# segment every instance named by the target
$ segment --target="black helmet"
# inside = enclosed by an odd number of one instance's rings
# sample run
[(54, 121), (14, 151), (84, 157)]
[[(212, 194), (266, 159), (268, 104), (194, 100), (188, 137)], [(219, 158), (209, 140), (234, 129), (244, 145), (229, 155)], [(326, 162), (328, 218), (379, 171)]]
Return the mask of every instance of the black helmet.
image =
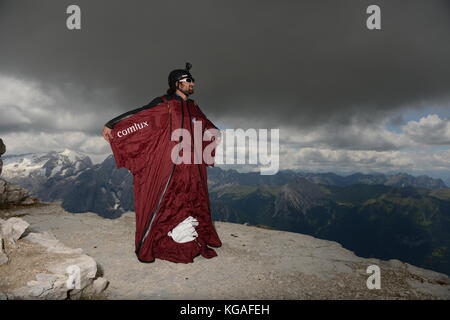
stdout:
[(175, 88), (175, 83), (180, 80), (184, 78), (190, 78), (193, 80), (195, 80), (192, 76), (189, 71), (191, 69), (192, 65), (188, 62), (186, 62), (186, 66), (185, 69), (177, 69), (170, 72), (168, 79), (168, 83), (170, 88)]

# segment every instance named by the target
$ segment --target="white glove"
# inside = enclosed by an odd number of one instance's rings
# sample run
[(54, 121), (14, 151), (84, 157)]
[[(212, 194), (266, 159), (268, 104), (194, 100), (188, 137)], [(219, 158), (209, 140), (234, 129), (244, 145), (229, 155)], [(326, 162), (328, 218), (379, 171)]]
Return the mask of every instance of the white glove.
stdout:
[(198, 226), (198, 221), (194, 218), (190, 216), (189, 216), (175, 227), (172, 231), (169, 231), (167, 235), (171, 237), (175, 242), (182, 243), (188, 242), (194, 240), (198, 235), (198, 234), (195, 229), (194, 226)]

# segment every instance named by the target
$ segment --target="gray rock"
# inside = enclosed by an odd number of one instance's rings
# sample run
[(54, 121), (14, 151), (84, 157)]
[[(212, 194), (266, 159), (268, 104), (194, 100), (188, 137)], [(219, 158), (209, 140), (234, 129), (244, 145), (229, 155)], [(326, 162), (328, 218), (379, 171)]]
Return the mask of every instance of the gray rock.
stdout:
[(94, 279), (93, 286), (94, 292), (97, 294), (101, 293), (104, 289), (105, 290), (108, 284), (108, 280), (107, 280), (104, 278), (100, 277), (95, 280)]
[(64, 276), (61, 275), (53, 277), (48, 277), (42, 281), (36, 280), (29, 281), (26, 286), (16, 289), (9, 294), (14, 298), (26, 299), (35, 300), (58, 300), (67, 299), (68, 295), (68, 290), (66, 286), (66, 282)]
[(6, 254), (2, 253), (1, 255), (0, 253), (0, 265), (7, 263), (9, 260)]
[(54, 274), (46, 274), (40, 273), (36, 275), (36, 280), (28, 281), (27, 283), (27, 287), (21, 289), (16, 293), (23, 292), (22, 297), (28, 297), (28, 296), (40, 298), (46, 297), (46, 298), (58, 296), (65, 297), (66, 295), (66, 291), (57, 293), (55, 293), (56, 289), (55, 284), (59, 277)]
[(1, 228), (1, 232), (4, 238), (10, 242), (14, 244), (22, 235), (29, 226), (29, 223), (24, 220), (20, 218), (14, 217), (13, 217), (1, 223), (0, 228)]
[(77, 300), (81, 299), (81, 298), (83, 294), (84, 290), (76, 289), (72, 289), (74, 290), (69, 291), (69, 295), (71, 300)]
[[(30, 246), (42, 246), (46, 248), (46, 252), (52, 252), (51, 260), (46, 253), (42, 253), (41, 261), (33, 259), (34, 264), (32, 269), (38, 266), (47, 270), (47, 273), (38, 273), (34, 275), (34, 279), (27, 282), (25, 286), (18, 287), (9, 289), (9, 291), (3, 293), (13, 299), (35, 299), (39, 300), (46, 299), (77, 299), (81, 297), (82, 290), (87, 287), (93, 286), (93, 282), (97, 273), (97, 263), (93, 258), (83, 253), (81, 248), (74, 249), (66, 246), (52, 234), (48, 232), (40, 233), (31, 233), (22, 238), (20, 237), (29, 224), (25, 221), (19, 218), (12, 218), (0, 221), (2, 234), (7, 236), (17, 243), (21, 241), (28, 241), (28, 246), (21, 246), (17, 245), (14, 250), (25, 250), (20, 257), (26, 264), (27, 250), (30, 250)], [(13, 283), (17, 278), (26, 275), (17, 275), (13, 274), (2, 274), (2, 277), (9, 278), (8, 282)], [(96, 287), (99, 291), (105, 284), (101, 281), (97, 281)], [(4, 238), (0, 238), (2, 242)]]
[(5, 251), (4, 250), (4, 241), (1, 234), (0, 235), (0, 265), (4, 264), (8, 262), (8, 258)]
[(0, 178), (0, 204), (6, 204), (19, 205), (30, 197), (30, 195), (28, 191), (20, 186), (6, 181)]
[(30, 233), (23, 238), (34, 243), (37, 243), (45, 247), (47, 247), (47, 251), (50, 252), (68, 254), (82, 254), (83, 250), (80, 248), (73, 249), (66, 246), (62, 243), (53, 235), (48, 232), (41, 233)]
[(80, 284), (80, 288), (75, 289), (81, 289), (91, 284), (97, 272), (97, 264), (95, 260), (91, 257), (85, 254), (81, 254), (73, 258), (67, 259), (59, 263), (48, 267), (48, 270), (56, 274), (62, 274), (66, 275), (66, 279), (69, 279), (70, 270), (75, 268), (79, 268)]
[(37, 297), (41, 295), (46, 291), (50, 290), (53, 286), (53, 282), (47, 281), (30, 281), (26, 283), (28, 284), (26, 285), (30, 287), (28, 291), (28, 293), (32, 296), (33, 296)]
[(4, 144), (2, 139), (0, 137), (0, 176), (2, 172), (3, 162), (1, 159), (1, 155), (5, 154), (6, 148)]
[(2, 139), (0, 137), (0, 156), (4, 154), (6, 151), (6, 147)]
[(46, 274), (40, 273), (36, 275), (37, 282), (38, 281), (45, 282), (49, 282), (54, 283), (57, 279), (58, 277), (56, 275), (52, 274)]
[[(28, 281), (26, 286), (14, 289), (9, 292), (13, 298), (42, 300), (79, 299), (81, 291), (85, 288), (91, 286), (97, 272), (97, 263), (92, 257), (72, 251), (72, 256), (69, 258), (65, 258), (65, 253), (69, 252), (70, 248), (66, 247), (57, 240), (55, 241), (43, 241), (35, 242), (36, 245), (48, 246), (48, 251), (62, 254), (60, 259), (53, 261), (49, 264), (44, 261), (45, 267), (50, 273), (39, 273), (35, 275), (35, 280)], [(41, 239), (54, 240), (48, 233)], [(44, 256), (42, 260), (46, 260)]]
[(33, 200), (34, 199), (30, 197), (28, 198), (27, 198), (23, 201), (20, 203), (23, 205), (31, 205), (37, 202)]

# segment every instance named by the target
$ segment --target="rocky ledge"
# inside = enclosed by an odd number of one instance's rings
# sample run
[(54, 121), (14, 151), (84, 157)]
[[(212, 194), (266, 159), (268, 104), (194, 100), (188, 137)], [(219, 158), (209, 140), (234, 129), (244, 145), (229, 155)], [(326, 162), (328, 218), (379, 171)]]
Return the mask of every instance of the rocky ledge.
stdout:
[(30, 194), (27, 190), (16, 184), (11, 183), (5, 180), (0, 178), (0, 209), (5, 209), (13, 207), (21, 206), (25, 206), (39, 204), (40, 202), (38, 198), (30, 196)]
[(16, 217), (12, 217), (6, 220), (0, 219), (0, 299), (77, 299), (96, 296), (100, 294), (108, 283), (104, 278), (96, 277), (98, 273), (96, 261), (91, 257), (83, 253), (81, 248), (73, 249), (66, 246), (50, 233), (26, 232), (30, 224), (23, 219)]
[[(49, 256), (41, 263), (30, 263), (35, 267), (20, 268), (20, 260), (16, 266), (16, 288), (30, 281), (31, 287), (43, 282), (53, 282), (54, 287), (60, 285), (68, 276), (63, 274), (72, 263), (83, 266), (82, 274), (86, 276), (86, 285), (94, 279), (96, 266), (93, 260), (97, 261), (98, 272), (111, 282), (102, 293), (102, 298), (109, 299), (303, 299), (450, 299), (450, 280), (447, 275), (418, 267), (396, 260), (367, 259), (359, 257), (336, 242), (323, 240), (301, 234), (271, 230), (256, 227), (224, 222), (214, 222), (223, 244), (222, 248), (215, 248), (218, 256), (208, 260), (199, 255), (189, 264), (179, 264), (157, 259), (154, 263), (139, 263), (134, 253), (134, 236), (135, 220), (134, 213), (130, 212), (117, 219), (105, 219), (93, 213), (72, 214), (64, 211), (58, 203), (50, 203), (42, 206), (18, 208), (0, 211), (3, 217), (21, 217), (34, 232), (17, 242), (24, 252), (29, 252), (28, 259), (34, 259), (38, 252)], [(379, 276), (379, 288), (370, 288), (376, 268)], [(65, 245), (82, 250), (84, 255), (73, 249), (64, 250), (53, 236), (62, 241)], [(55, 255), (65, 255), (65, 262), (52, 262)], [(0, 274), (4, 274), (6, 265), (0, 265)], [(14, 274), (11, 267), (6, 274)], [(49, 245), (55, 249), (48, 252)]]

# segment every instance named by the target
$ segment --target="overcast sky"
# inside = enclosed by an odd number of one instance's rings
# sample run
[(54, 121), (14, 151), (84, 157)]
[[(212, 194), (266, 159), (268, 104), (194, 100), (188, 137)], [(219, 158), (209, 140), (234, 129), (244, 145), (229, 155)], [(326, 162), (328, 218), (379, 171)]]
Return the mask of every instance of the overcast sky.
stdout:
[[(102, 125), (119, 114), (146, 104), (167, 90), (167, 76), (172, 69), (184, 67), (186, 60), (193, 64), (191, 71), (196, 80), (196, 92), (192, 97), (212, 121), (222, 128), (279, 128), (281, 141), (280, 167), (304, 170), (346, 172), (358, 171), (403, 172), (450, 177), (450, 1), (367, 1), (363, 0), (349, 1), (130, 1), (0, 0), (0, 136), (5, 142), (8, 154), (57, 150), (68, 148), (89, 154), (96, 162), (111, 154), (110, 146), (101, 136)], [(81, 30), (67, 30), (66, 25), (66, 7), (75, 3), (81, 7)], [(376, 3), (381, 9), (381, 30), (368, 30), (366, 7)]]

